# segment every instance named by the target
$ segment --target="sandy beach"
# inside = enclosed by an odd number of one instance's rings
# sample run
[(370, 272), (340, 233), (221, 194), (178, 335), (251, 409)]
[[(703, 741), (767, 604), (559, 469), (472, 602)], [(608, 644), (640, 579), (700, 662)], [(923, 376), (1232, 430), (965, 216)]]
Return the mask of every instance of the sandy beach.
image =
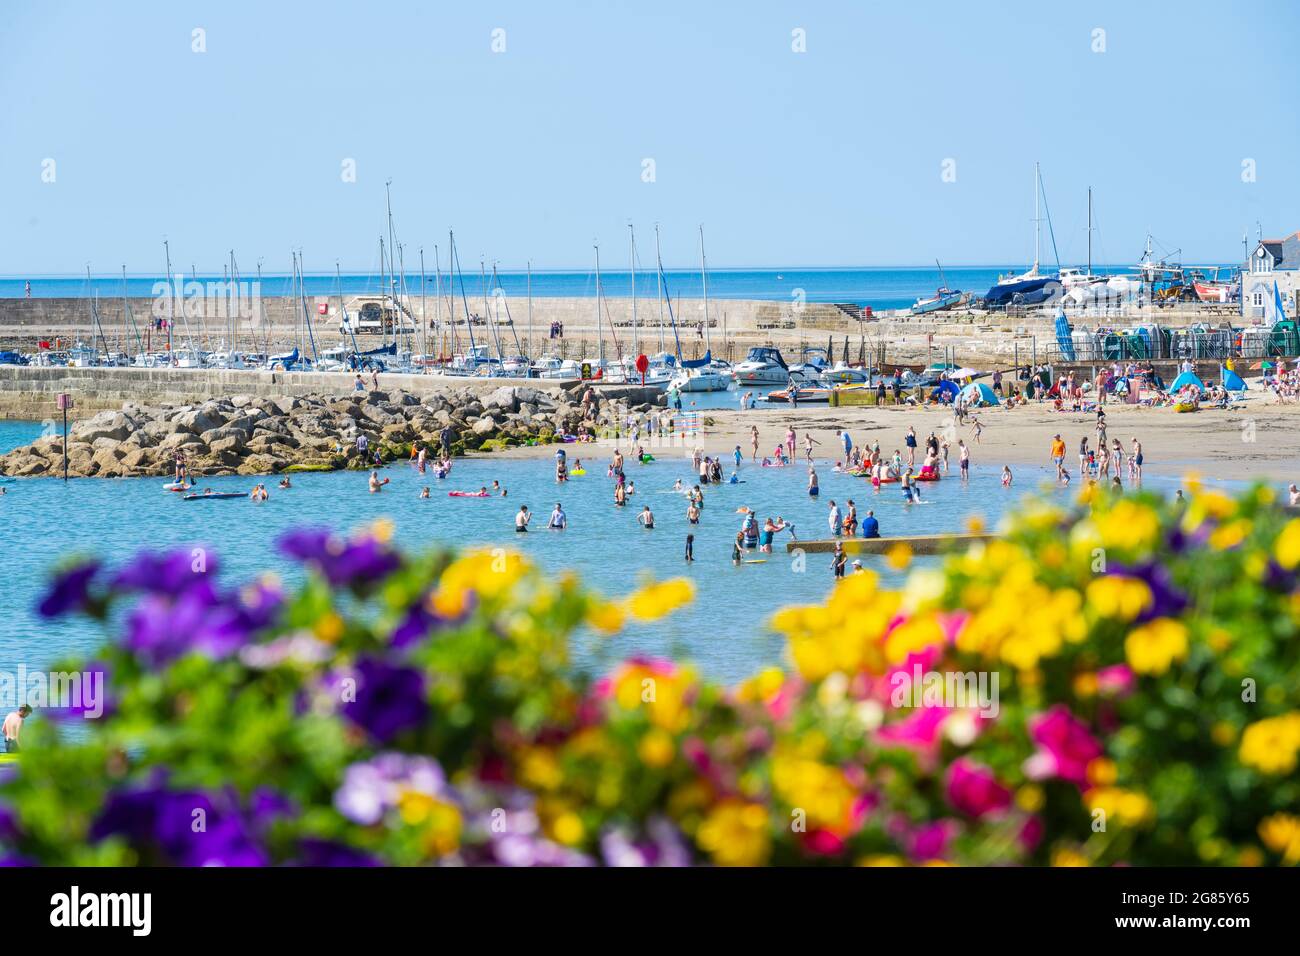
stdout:
[[(951, 441), (950, 466), (956, 471), (956, 440), (964, 440), (971, 448), (972, 465), (987, 467), (1011, 466), (1018, 479), (1033, 480), (1053, 472), (1049, 454), (1053, 436), (1059, 433), (1067, 445), (1066, 465), (1077, 484), (1077, 449), (1082, 436), (1095, 446), (1095, 412), (1055, 412), (1049, 402), (1008, 409), (1001, 406), (976, 410), (973, 417), (984, 425), (977, 442), (969, 422), (958, 429), (950, 410), (941, 408), (803, 405), (795, 409), (761, 403), (755, 410), (719, 409), (700, 413), (713, 422), (697, 442), (680, 447), (664, 442), (639, 441), (660, 458), (689, 453), (695, 443), (708, 454), (729, 456), (738, 443), (748, 461), (751, 450), (750, 426), (759, 425), (760, 457), (770, 454), (792, 425), (798, 434), (798, 457), (803, 458), (803, 436), (809, 431), (820, 444), (815, 453), (819, 461), (843, 457), (834, 430), (847, 428), (855, 444), (879, 441), (887, 455), (897, 448), (905, 454), (904, 439), (908, 426), (914, 427), (922, 444), (931, 431)], [(1145, 473), (1178, 477), (1192, 471), (1206, 478), (1290, 482), (1300, 475), (1300, 405), (1280, 404), (1253, 379), (1246, 398), (1225, 409), (1208, 408), (1182, 415), (1169, 408), (1107, 404), (1108, 440), (1120, 439), (1127, 457), (1134, 436), (1142, 443)], [(501, 454), (513, 457), (553, 457), (553, 446), (511, 448)], [(604, 462), (613, 449), (601, 443), (570, 453)]]

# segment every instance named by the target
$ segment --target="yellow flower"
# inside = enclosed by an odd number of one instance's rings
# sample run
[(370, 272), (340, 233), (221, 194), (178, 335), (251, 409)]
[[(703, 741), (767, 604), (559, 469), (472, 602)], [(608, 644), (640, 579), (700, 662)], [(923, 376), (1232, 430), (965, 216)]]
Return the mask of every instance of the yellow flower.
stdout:
[(1067, 847), (1061, 847), (1054, 850), (1051, 857), (1051, 867), (1086, 867), (1090, 865), (1088, 859), (1075, 849)]
[(520, 775), (523, 782), (542, 790), (551, 790), (557, 788), (563, 781), (563, 773), (553, 750), (542, 747), (533, 747), (525, 753), (520, 766)]
[(1263, 843), (1271, 850), (1281, 855), (1285, 864), (1294, 865), (1300, 862), (1300, 817), (1284, 813), (1277, 813), (1261, 821), (1258, 827), (1258, 832)]
[(1122, 621), (1132, 621), (1155, 601), (1150, 587), (1141, 579), (1119, 575), (1108, 575), (1096, 579), (1089, 583), (1086, 590), (1087, 604), (1101, 617), (1116, 618)]
[(503, 549), (471, 551), (451, 563), (443, 572), (437, 589), (430, 599), (432, 611), (445, 616), (455, 616), (463, 612), (469, 605), (470, 594), (474, 593), (485, 599), (491, 599), (508, 592), (511, 586), (521, 578), (529, 566), (520, 554)]
[(572, 811), (567, 811), (560, 814), (553, 819), (550, 826), (551, 836), (558, 842), (567, 846), (574, 846), (581, 842), (585, 834), (585, 828), (580, 817)]
[(619, 605), (611, 602), (597, 600), (589, 605), (586, 614), (586, 620), (591, 626), (605, 634), (617, 633), (624, 626), (625, 612)]
[(1186, 626), (1179, 621), (1169, 618), (1158, 618), (1131, 631), (1125, 641), (1125, 651), (1128, 662), (1136, 673), (1158, 675), (1165, 673), (1174, 661), (1184, 659), (1188, 652), (1188, 638)]
[(331, 611), (319, 617), (313, 626), (313, 630), (317, 637), (328, 643), (333, 643), (341, 637), (344, 631), (344, 622), (339, 615)]
[(1135, 826), (1146, 822), (1154, 817), (1154, 804), (1144, 795), (1136, 792), (1114, 787), (1097, 787), (1088, 791), (1085, 796), (1090, 810), (1103, 810), (1109, 818), (1114, 818), (1124, 825)]
[(873, 854), (861, 858), (857, 861), (857, 865), (863, 867), (904, 867), (908, 865), (905, 860), (899, 856), (886, 854)]
[(769, 667), (740, 684), (737, 690), (737, 698), (743, 702), (762, 702), (771, 700), (779, 693), (784, 684), (786, 675), (783, 670), (778, 667)]
[(627, 663), (613, 676), (613, 695), (619, 706), (625, 710), (635, 710), (644, 707), (654, 725), (671, 732), (681, 731), (690, 721), (686, 698), (695, 681), (695, 672), (687, 668), (656, 664)]
[(1117, 780), (1117, 769), (1113, 760), (1103, 757), (1093, 758), (1087, 765), (1086, 772), (1088, 782), (1096, 786), (1110, 786)]
[(1159, 517), (1150, 506), (1125, 499), (1119, 501), (1102, 514), (1094, 518), (1103, 547), (1122, 549), (1141, 549), (1150, 547), (1159, 536)]
[(1028, 784), (1019, 788), (1015, 795), (1016, 805), (1021, 809), (1031, 813), (1036, 812), (1041, 809), (1045, 801), (1045, 797), (1041, 787), (1034, 784)]
[(1209, 547), (1213, 550), (1228, 550), (1237, 546), (1245, 539), (1251, 529), (1251, 523), (1244, 518), (1221, 525), (1212, 532), (1208, 540)]
[(769, 858), (771, 840), (768, 813), (764, 805), (728, 798), (716, 805), (702, 822), (697, 831), (697, 841), (717, 864), (725, 866), (760, 866)]
[(627, 603), (628, 612), (634, 617), (644, 621), (656, 620), (693, 600), (695, 589), (693, 582), (686, 578), (677, 578), (666, 581), (650, 584), (629, 596)]
[(907, 544), (900, 542), (890, 547), (886, 554), (886, 560), (889, 566), (896, 570), (903, 570), (907, 568), (911, 562), (912, 556), (911, 548)]
[(1290, 520), (1284, 527), (1277, 538), (1274, 547), (1274, 555), (1279, 565), (1288, 570), (1294, 569), (1300, 562), (1300, 518)]
[(654, 728), (642, 737), (637, 748), (638, 755), (644, 764), (653, 768), (662, 768), (672, 762), (675, 752), (675, 745), (672, 737), (662, 729)]
[(788, 754), (777, 754), (772, 763), (772, 783), (774, 791), (787, 806), (804, 812), (811, 827), (845, 834), (851, 824), (852, 808), (857, 794), (841, 769), (817, 761)]
[(458, 847), (462, 825), (462, 817), (458, 807), (427, 794), (407, 789), (398, 795), (397, 806), (403, 822), (410, 826), (423, 828), (422, 842), (426, 850), (439, 857), (455, 851)]
[(1297, 765), (1297, 753), (1300, 749), (1300, 712), (1293, 712), (1285, 715), (1261, 720), (1247, 726), (1243, 734), (1239, 750), (1239, 758), (1242, 763), (1269, 774), (1285, 774), (1293, 772)]
[(392, 520), (387, 518), (378, 518), (370, 525), (370, 534), (377, 541), (384, 543), (391, 541), (394, 531), (395, 526)]

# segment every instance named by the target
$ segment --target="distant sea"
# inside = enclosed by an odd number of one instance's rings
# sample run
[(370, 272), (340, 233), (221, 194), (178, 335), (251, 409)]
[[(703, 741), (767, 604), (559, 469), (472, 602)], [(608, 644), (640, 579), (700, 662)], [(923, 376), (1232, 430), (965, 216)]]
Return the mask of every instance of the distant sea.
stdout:
[[(806, 268), (711, 269), (708, 274), (708, 292), (711, 298), (780, 301), (832, 302), (890, 309), (911, 306), (919, 297), (932, 295), (942, 282), (937, 269), (922, 267)], [(120, 297), (124, 292), (122, 276), (54, 276), (0, 276), (0, 298), (22, 298), (29, 280), (33, 298), (86, 297), (97, 292), (101, 298)], [(590, 297), (596, 295), (596, 275), (590, 271), (533, 272), (530, 286), (535, 297)], [(1024, 271), (1026, 264), (1003, 266), (956, 267), (943, 270), (949, 288), (983, 295), (1002, 273)], [(699, 271), (677, 270), (665, 273), (667, 291), (672, 297), (699, 298), (703, 290)], [(375, 274), (342, 274), (341, 283), (343, 295), (379, 294), (384, 281)], [(509, 296), (526, 296), (529, 278), (522, 272), (499, 272), (495, 284), (488, 275), (489, 292), (499, 287)], [(628, 297), (631, 293), (630, 272), (601, 271), (601, 289), (606, 297)], [(340, 280), (331, 274), (305, 276), (306, 295), (313, 297), (340, 294)], [(152, 297), (160, 275), (127, 275), (125, 292), (132, 297)], [(261, 295), (278, 296), (291, 294), (292, 278), (282, 274), (263, 274)], [(637, 271), (637, 296), (652, 302), (658, 297), (657, 274), (652, 271)], [(472, 307), (484, 297), (484, 281), (477, 272), (463, 276), (464, 293)], [(407, 273), (406, 294), (420, 296), (421, 275)], [(435, 296), (438, 277), (431, 273), (425, 276), (426, 295)], [(224, 282), (223, 276), (198, 273), (197, 282)], [(459, 274), (451, 291), (458, 298), (462, 292)], [(442, 274), (443, 295), (447, 295), (448, 277)], [(242, 274), (241, 282), (253, 282), (257, 276)]]

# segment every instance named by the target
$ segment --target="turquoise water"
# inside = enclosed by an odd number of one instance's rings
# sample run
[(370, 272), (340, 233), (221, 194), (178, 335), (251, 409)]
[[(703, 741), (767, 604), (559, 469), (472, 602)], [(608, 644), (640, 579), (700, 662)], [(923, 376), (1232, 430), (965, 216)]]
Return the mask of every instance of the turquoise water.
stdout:
[[(718, 299), (749, 299), (788, 301), (855, 303), (880, 309), (910, 306), (919, 296), (932, 294), (943, 281), (937, 268), (921, 267), (709, 269), (709, 296)], [(0, 276), (0, 298), (17, 298), (25, 296), (25, 283), (30, 280), (32, 297), (122, 296), (123, 278), (116, 276)], [(537, 297), (588, 297), (597, 294), (593, 270), (534, 272), (531, 278), (531, 293)], [(945, 269), (943, 277), (950, 288), (984, 294), (1002, 273), (1023, 271), (1027, 263), (1001, 266), (968, 266)], [(703, 290), (699, 269), (666, 271), (667, 292), (672, 297), (699, 298)], [(341, 283), (344, 294), (378, 294), (384, 287), (379, 275), (343, 274)], [(631, 295), (631, 275), (628, 271), (602, 271), (601, 288), (605, 296), (622, 297)], [(340, 283), (332, 273), (304, 276), (308, 296), (339, 295)], [(659, 293), (656, 273), (647, 268), (637, 269), (637, 293), (653, 311)], [(497, 285), (511, 296), (526, 296), (530, 284), (526, 272), (499, 272)], [(154, 296), (158, 275), (129, 275), (125, 289), (130, 296)], [(263, 278), (261, 292), (268, 296), (293, 294), (290, 276), (267, 274)], [(483, 284), (478, 275), (466, 275), (464, 288), (471, 302), (482, 300)], [(418, 272), (405, 276), (409, 295), (420, 295), (420, 276)], [(427, 296), (437, 294), (432, 263), (425, 279)], [(222, 282), (224, 276), (199, 273), (199, 282)], [(252, 281), (256, 276), (243, 274), (241, 281)], [(453, 291), (459, 299), (459, 275)], [(447, 292), (447, 277), (444, 272), (442, 289)]]
[[(831, 461), (818, 461), (821, 499), (806, 496), (807, 469), (741, 466), (742, 485), (705, 486), (706, 504), (700, 525), (688, 526), (685, 497), (670, 491), (676, 478), (693, 485), (690, 459), (667, 449), (655, 464), (628, 466), (636, 492), (623, 509), (612, 505), (613, 482), (605, 476), (609, 449), (570, 447), (570, 457), (592, 451), (588, 473), (557, 489), (551, 460), (459, 460), (445, 481), (419, 475), (405, 463), (385, 470), (393, 480), (381, 494), (368, 494), (364, 473), (295, 474), (293, 488), (282, 492), (271, 483), (268, 503), (234, 500), (186, 502), (162, 490), (163, 479), (72, 480), (30, 479), (8, 483), (0, 502), (0, 553), (6, 554), (3, 592), (11, 612), (0, 619), (0, 670), (13, 670), (20, 661), (34, 669), (70, 651), (90, 653), (101, 643), (101, 633), (79, 621), (41, 622), (32, 611), (49, 569), (71, 553), (94, 553), (116, 564), (141, 549), (204, 545), (220, 556), (223, 580), (240, 581), (271, 568), (292, 580), (297, 571), (274, 553), (274, 542), (284, 530), (309, 523), (346, 531), (384, 517), (394, 521), (397, 540), (406, 547), (503, 543), (520, 548), (546, 568), (576, 568), (587, 582), (608, 595), (627, 593), (645, 576), (689, 575), (698, 586), (696, 603), (684, 611), (617, 637), (610, 651), (621, 656), (636, 651), (689, 657), (716, 679), (735, 680), (782, 659), (782, 643), (764, 628), (768, 616), (784, 603), (820, 600), (831, 584), (830, 555), (808, 554), (806, 570), (798, 574), (782, 548), (789, 535), (778, 535), (776, 551), (764, 564), (731, 564), (731, 548), (743, 505), (794, 522), (799, 537), (825, 537), (828, 500), (856, 499), (860, 514), (873, 507), (886, 535), (959, 529), (971, 513), (995, 521), (1016, 495), (1001, 490), (995, 470), (977, 471), (967, 488), (954, 479), (926, 487), (927, 504), (907, 507), (896, 488), (874, 496), (864, 480), (831, 473)], [(9, 448), (39, 433), (39, 424), (0, 422), (0, 448)], [(508, 498), (453, 499), (447, 490), (476, 490), (496, 479), (508, 490)], [(202, 482), (218, 491), (246, 491), (255, 480), (231, 475)], [(543, 525), (558, 500), (570, 518), (567, 532), (546, 531)], [(532, 533), (514, 534), (513, 517), (522, 502), (535, 512)], [(641, 530), (636, 515), (648, 503), (657, 518), (654, 531)], [(695, 564), (683, 563), (687, 531), (695, 533)], [(417, 497), (425, 484), (431, 487), (431, 499)], [(590, 646), (579, 657), (591, 662)]]
[[(569, 446), (570, 456), (585, 459), (589, 473), (557, 488), (551, 460), (459, 460), (445, 481), (421, 476), (405, 463), (385, 470), (392, 480), (381, 494), (369, 494), (364, 473), (295, 474), (293, 489), (281, 491), (270, 480), (270, 501), (229, 500), (188, 502), (162, 490), (163, 479), (11, 480), (0, 498), (0, 554), (5, 555), (2, 592), (7, 613), (0, 620), (0, 671), (41, 667), (70, 652), (90, 654), (102, 643), (102, 633), (79, 620), (40, 621), (32, 610), (51, 566), (72, 554), (95, 554), (116, 565), (141, 549), (206, 546), (218, 554), (226, 582), (242, 581), (271, 568), (292, 582), (299, 572), (275, 553), (274, 542), (287, 529), (312, 523), (345, 532), (383, 517), (394, 521), (397, 540), (408, 549), (442, 545), (499, 544), (518, 547), (546, 568), (578, 570), (587, 583), (612, 596), (630, 592), (644, 576), (688, 575), (698, 587), (695, 604), (659, 622), (638, 626), (610, 641), (586, 637), (578, 649), (578, 660), (598, 667), (600, 652), (620, 656), (638, 652), (691, 658), (713, 678), (731, 682), (784, 659), (782, 642), (764, 627), (770, 613), (786, 603), (820, 601), (832, 584), (829, 554), (809, 554), (801, 574), (783, 549), (789, 535), (777, 535), (775, 552), (762, 564), (731, 564), (731, 545), (741, 522), (740, 505), (794, 522), (799, 538), (826, 537), (828, 501), (855, 498), (860, 515), (874, 508), (885, 536), (960, 530), (972, 514), (992, 524), (1048, 471), (1020, 466), (1015, 490), (1002, 489), (997, 467), (977, 468), (966, 486), (954, 477), (925, 487), (926, 504), (906, 506), (896, 486), (874, 495), (867, 481), (831, 472), (832, 461), (817, 461), (822, 497), (808, 498), (806, 467), (768, 468), (741, 466), (743, 484), (705, 486), (706, 504), (700, 525), (688, 526), (685, 497), (671, 491), (675, 479), (694, 484), (690, 461), (680, 449), (662, 449), (657, 463), (629, 466), (627, 475), (637, 490), (623, 509), (612, 505), (613, 482), (605, 477), (610, 448)], [(0, 422), (0, 451), (28, 441), (40, 433), (40, 424)], [(508, 490), (508, 498), (454, 499), (447, 490), (477, 490), (495, 479)], [(231, 476), (202, 481), (217, 491), (246, 491), (257, 479)], [(567, 532), (545, 531), (546, 518), (559, 500), (570, 518)], [(531, 533), (514, 534), (513, 515), (525, 502), (535, 514)], [(641, 530), (636, 515), (648, 503), (656, 517), (654, 531)], [(687, 531), (695, 533), (695, 564), (682, 561)], [(865, 557), (869, 567), (884, 568), (880, 558)], [(431, 499), (417, 497), (425, 484), (431, 487)]]

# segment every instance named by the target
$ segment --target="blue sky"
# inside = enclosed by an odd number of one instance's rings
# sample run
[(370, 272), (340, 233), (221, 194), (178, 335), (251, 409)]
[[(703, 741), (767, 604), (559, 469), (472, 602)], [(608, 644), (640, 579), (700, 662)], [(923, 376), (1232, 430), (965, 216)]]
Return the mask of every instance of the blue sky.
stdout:
[[(1188, 261), (1227, 261), (1239, 256), (1243, 231), (1280, 235), (1300, 228), (1300, 135), (1293, 78), (1300, 37), (1300, 3), (1262, 0), (1243, 5), (1192, 2), (814, 3), (743, 2), (295, 3), (205, 2), (63, 3), (7, 0), (0, 13), (0, 274), (32, 274), (160, 270), (165, 236), (178, 264), (216, 270), (233, 247), (245, 272), (261, 257), (269, 271), (288, 271), (290, 249), (302, 247), (309, 271), (371, 270), (384, 229), (384, 181), (391, 178), (398, 232), (408, 251), (440, 243), (454, 227), (464, 263), (496, 259), (503, 268), (589, 268), (594, 238), (621, 268), (631, 220), (647, 263), (657, 220), (669, 268), (697, 262), (696, 227), (704, 223), (712, 266), (1024, 263), (1032, 254), (1032, 163), (1040, 161), (1062, 261), (1085, 258), (1086, 189), (1094, 188), (1096, 261), (1129, 264), (1140, 254), (1147, 230)], [(192, 52), (194, 29), (205, 30), (206, 53)], [(791, 50), (795, 29), (806, 31), (806, 53)], [(345, 159), (356, 160), (356, 182), (342, 181)], [(943, 182), (944, 160), (955, 161), (955, 182)], [(1244, 160), (1254, 160), (1254, 182), (1242, 182)], [(645, 159), (654, 159), (654, 182), (642, 181)], [(505, 52), (491, 50), (497, 28), (504, 30)]]

